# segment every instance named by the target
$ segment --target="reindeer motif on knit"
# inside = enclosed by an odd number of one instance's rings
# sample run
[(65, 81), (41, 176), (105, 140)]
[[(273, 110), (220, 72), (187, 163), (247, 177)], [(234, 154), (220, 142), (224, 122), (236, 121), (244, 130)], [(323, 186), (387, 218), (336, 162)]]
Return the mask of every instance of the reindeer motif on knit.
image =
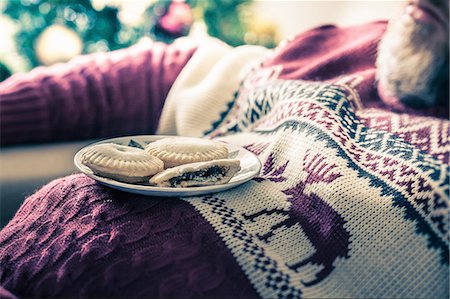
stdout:
[[(257, 237), (264, 242), (269, 242), (269, 239), (276, 234), (277, 229), (284, 227), (289, 228), (295, 225), (300, 225), (305, 234), (315, 249), (315, 252), (310, 256), (293, 264), (287, 265), (291, 270), (298, 271), (309, 263), (322, 266), (322, 269), (316, 274), (314, 279), (310, 281), (301, 281), (306, 286), (312, 286), (324, 280), (334, 269), (333, 263), (338, 258), (348, 258), (349, 254), (350, 234), (344, 229), (345, 220), (330, 206), (321, 198), (317, 195), (313, 193), (307, 194), (304, 189), (310, 184), (322, 182), (328, 184), (332, 182), (342, 175), (336, 172), (336, 164), (327, 165), (325, 157), (320, 154), (311, 155), (307, 153), (303, 162), (304, 169), (307, 173), (307, 178), (303, 181), (301, 181), (293, 187), (282, 191), (287, 197), (292, 204), (289, 210), (279, 209), (265, 209), (253, 214), (248, 215), (244, 215), (245, 219), (253, 221), (259, 216), (277, 214), (289, 217), (273, 226), (268, 232)], [(263, 170), (263, 174), (269, 175), (266, 179), (276, 182), (286, 179), (280, 174), (286, 169), (287, 163), (278, 168), (274, 168), (273, 154), (270, 154), (265, 164)], [(269, 171), (272, 167), (273, 171)]]

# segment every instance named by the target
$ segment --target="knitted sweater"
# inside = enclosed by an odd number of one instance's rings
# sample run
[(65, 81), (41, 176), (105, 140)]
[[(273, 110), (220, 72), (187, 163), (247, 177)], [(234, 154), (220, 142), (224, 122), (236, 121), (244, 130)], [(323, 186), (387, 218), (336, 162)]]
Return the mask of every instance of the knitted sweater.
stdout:
[[(377, 96), (374, 83), (376, 46), (386, 26), (383, 22), (348, 28), (322, 27), (303, 33), (271, 53), (259, 48), (230, 49), (216, 42), (218, 52), (210, 59), (200, 47), (182, 71), (169, 94), (158, 131), (218, 139), (243, 146), (257, 155), (263, 164), (262, 172), (254, 180), (231, 190), (211, 195), (177, 199), (148, 197), (111, 190), (80, 174), (53, 181), (27, 199), (13, 219), (0, 233), (0, 294), (4, 296), (43, 297), (246, 298), (393, 298), (447, 298), (449, 294), (448, 226), (449, 176), (448, 160), (450, 123), (443, 119), (389, 111)], [(203, 101), (215, 100), (214, 89), (219, 87), (225, 95), (218, 104), (199, 114)], [(209, 77), (215, 74), (232, 74), (231, 70), (244, 79), (223, 84)], [(196, 109), (177, 108), (187, 100), (197, 100)], [(208, 71), (198, 69), (199, 61), (209, 61)], [(203, 79), (193, 84), (188, 75), (193, 73)]]
[(2, 145), (25, 143), (64, 141), (135, 134), (150, 134), (155, 132), (163, 105), (168, 92), (175, 79), (195, 50), (196, 46), (192, 40), (181, 39), (169, 46), (161, 43), (143, 42), (128, 49), (116, 51), (108, 54), (97, 54), (81, 56), (67, 63), (45, 68), (39, 67), (26, 74), (17, 74), (0, 84), (0, 141)]

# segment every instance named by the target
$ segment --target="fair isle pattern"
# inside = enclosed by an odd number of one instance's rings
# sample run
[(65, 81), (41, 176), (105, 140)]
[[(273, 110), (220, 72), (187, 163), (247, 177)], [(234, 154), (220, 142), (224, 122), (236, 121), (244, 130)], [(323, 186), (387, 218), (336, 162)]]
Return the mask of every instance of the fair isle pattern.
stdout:
[[(423, 216), (428, 218), (429, 225), (434, 226), (434, 233), (440, 234), (440, 238), (445, 239), (447, 243), (440, 245), (448, 247), (448, 204), (441, 198), (448, 198), (449, 186), (448, 165), (437, 160), (392, 134), (382, 131), (367, 128), (356, 117), (345, 93), (339, 86), (297, 81), (276, 81), (265, 88), (258, 88), (249, 94), (245, 102), (238, 101), (236, 106), (244, 110), (237, 114), (238, 123), (228, 122), (234, 126), (222, 128), (232, 132), (251, 131), (262, 133), (273, 132), (278, 127), (292, 127), (308, 129), (314, 125), (323, 132), (331, 132), (337, 145), (342, 144), (343, 155), (347, 155), (352, 163), (358, 163), (369, 176), (375, 174), (393, 184), (399, 189), (404, 196), (410, 199), (416, 209), (423, 212)], [(220, 129), (210, 135), (218, 136)], [(399, 200), (407, 206), (407, 201)], [(300, 118), (302, 122), (293, 119)]]
[(430, 154), (437, 159), (448, 165), (450, 161), (450, 122), (429, 117), (421, 117), (417, 116), (413, 117), (407, 114), (398, 114), (378, 109), (369, 109), (357, 114), (358, 118), (368, 127), (390, 132)]
[(243, 84), (235, 101), (221, 123), (213, 129), (209, 136), (244, 146), (258, 155), (264, 165), (258, 178), (233, 190), (213, 195), (187, 199), (211, 224), (224, 241), (260, 295), (265, 298), (319, 298), (354, 297), (363, 298), (408, 297), (443, 298), (448, 296), (448, 240), (449, 166), (408, 141), (381, 129), (369, 128), (355, 115), (354, 91), (352, 96), (348, 91), (352, 87), (335, 84), (323, 84), (299, 81), (277, 81), (268, 77), (260, 81), (250, 78), (255, 84)]

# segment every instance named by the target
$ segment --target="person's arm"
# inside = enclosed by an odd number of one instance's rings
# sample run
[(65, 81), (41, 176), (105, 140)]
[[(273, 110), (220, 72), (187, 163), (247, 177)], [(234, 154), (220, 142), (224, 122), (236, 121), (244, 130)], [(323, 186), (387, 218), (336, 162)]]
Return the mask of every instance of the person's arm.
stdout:
[(39, 67), (28, 73), (15, 75), (0, 84), (0, 143), (4, 145), (24, 143), (36, 143), (85, 139), (112, 136), (138, 134), (150, 134), (155, 132), (166, 95), (178, 74), (190, 58), (195, 50), (194, 44), (185, 40), (168, 46), (159, 42), (140, 44), (127, 49), (106, 53), (81, 56), (67, 63), (48, 67)]

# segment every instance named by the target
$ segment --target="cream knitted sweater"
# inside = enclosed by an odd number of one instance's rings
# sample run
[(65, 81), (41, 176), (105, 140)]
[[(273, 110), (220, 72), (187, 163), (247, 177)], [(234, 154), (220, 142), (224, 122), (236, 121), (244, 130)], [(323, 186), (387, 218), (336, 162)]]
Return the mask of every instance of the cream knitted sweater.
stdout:
[(233, 48), (216, 39), (206, 38), (200, 45), (193, 56), (181, 72), (171, 89), (166, 100), (161, 116), (157, 133), (163, 135), (174, 135), (200, 137), (210, 128), (212, 123), (219, 118), (221, 113), (226, 110), (228, 103), (233, 100), (240, 84), (250, 69), (263, 59), (270, 51), (265, 48), (257, 46), (244, 46)]

